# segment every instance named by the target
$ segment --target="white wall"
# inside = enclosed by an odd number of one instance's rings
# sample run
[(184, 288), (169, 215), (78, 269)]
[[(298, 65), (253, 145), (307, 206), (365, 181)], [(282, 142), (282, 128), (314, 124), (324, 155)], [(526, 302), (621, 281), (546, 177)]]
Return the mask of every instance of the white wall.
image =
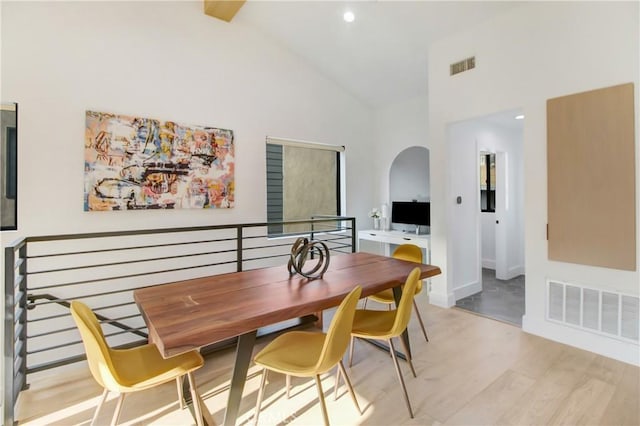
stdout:
[[(390, 179), (392, 165), (400, 153), (408, 149), (413, 149), (419, 147), (428, 147), (427, 141), (428, 137), (428, 103), (426, 97), (417, 97), (412, 99), (391, 104), (374, 112), (374, 140), (375, 144), (372, 150), (374, 156), (373, 169), (375, 177), (371, 187), (376, 197), (371, 207), (379, 208), (384, 203), (388, 203), (389, 212), (390, 216), (391, 202), (396, 190), (391, 188)], [(385, 254), (385, 248), (383, 244), (362, 240), (358, 250), (380, 254)], [(430, 185), (430, 176), (422, 176), (427, 179), (427, 186), (424, 190), (429, 191)], [(417, 191), (411, 190), (412, 198), (418, 195)], [(427, 200), (430, 196), (430, 192), (423, 194)], [(369, 227), (373, 227), (370, 220), (362, 223), (367, 223)]]
[[(428, 101), (422, 96), (402, 102), (396, 103), (375, 111), (374, 119), (375, 131), (375, 171), (377, 175), (375, 190), (379, 195), (378, 204), (391, 201), (390, 176), (392, 163), (401, 152), (410, 147), (419, 146), (429, 148), (427, 143), (428, 137)], [(429, 198), (429, 192), (425, 194)]]
[[(487, 23), (433, 44), (429, 53), (429, 136), (431, 148), (432, 246), (432, 262), (443, 268), (444, 273), (432, 279), (431, 301), (451, 305), (454, 299), (453, 260), (451, 233), (456, 224), (447, 220), (455, 206), (455, 195), (447, 177), (453, 163), (447, 148), (447, 127), (450, 123), (522, 106), (527, 121), (524, 128), (525, 220), (525, 265), (527, 273), (526, 310), (523, 325), (524, 330), (632, 363), (638, 363), (638, 345), (628, 343), (551, 323), (545, 320), (545, 283), (548, 278), (637, 295), (640, 276), (638, 270), (632, 272), (549, 261), (547, 256), (546, 227), (547, 188), (546, 175), (546, 99), (627, 82), (634, 82), (636, 91), (636, 118), (638, 107), (640, 36), (638, 3), (553, 2), (535, 3), (521, 5)], [(472, 55), (476, 57), (476, 69), (452, 77), (448, 76), (449, 64)], [(640, 173), (636, 173), (636, 188), (640, 188)], [(636, 156), (640, 151), (636, 132)], [(637, 242), (640, 229), (637, 224)]]
[[(265, 141), (267, 135), (346, 146), (346, 214), (357, 216), (359, 224), (368, 219), (366, 214), (372, 204), (374, 187), (372, 112), (332, 82), (309, 67), (306, 63), (258, 33), (239, 24), (231, 24), (203, 15), (202, 0), (190, 2), (1, 2), (1, 99), (19, 103), (19, 124), (18, 231), (0, 233), (2, 247), (24, 236), (239, 223), (266, 220)], [(232, 129), (236, 133), (235, 207), (227, 210), (206, 210), (83, 212), (83, 177), (85, 113), (87, 109)]]
[[(272, 135), (346, 146), (347, 195), (346, 212), (364, 219), (372, 201), (372, 154), (368, 146), (372, 137), (370, 111), (328, 79), (311, 69), (307, 64), (259, 34), (239, 24), (230, 24), (204, 15), (201, 2), (86, 2), (2, 3), (2, 98), (19, 104), (19, 236), (262, 221), (266, 219), (265, 188), (265, 136)], [(196, 210), (109, 212), (82, 212), (84, 115), (88, 109), (233, 129), (235, 133), (236, 153), (236, 207), (228, 210)]]

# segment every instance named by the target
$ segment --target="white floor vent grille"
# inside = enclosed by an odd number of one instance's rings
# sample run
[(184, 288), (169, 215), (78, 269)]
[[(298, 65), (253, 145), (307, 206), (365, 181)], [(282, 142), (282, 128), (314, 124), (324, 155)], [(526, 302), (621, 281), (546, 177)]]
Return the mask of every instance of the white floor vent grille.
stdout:
[(640, 313), (640, 297), (594, 289), (572, 284), (549, 280), (547, 280), (547, 320), (558, 322), (588, 331), (638, 343), (639, 339)]

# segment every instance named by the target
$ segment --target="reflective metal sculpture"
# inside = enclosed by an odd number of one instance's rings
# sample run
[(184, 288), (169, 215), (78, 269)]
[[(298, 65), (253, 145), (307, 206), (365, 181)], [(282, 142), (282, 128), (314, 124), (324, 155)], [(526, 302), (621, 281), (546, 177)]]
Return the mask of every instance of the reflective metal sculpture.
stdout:
[[(297, 273), (307, 278), (312, 279), (322, 278), (328, 268), (330, 260), (330, 256), (328, 248), (324, 242), (318, 241), (309, 241), (308, 238), (301, 237), (296, 240), (291, 249), (290, 258), (288, 264), (288, 269), (291, 275)], [(310, 257), (317, 262), (310, 270), (304, 270), (304, 265)]]

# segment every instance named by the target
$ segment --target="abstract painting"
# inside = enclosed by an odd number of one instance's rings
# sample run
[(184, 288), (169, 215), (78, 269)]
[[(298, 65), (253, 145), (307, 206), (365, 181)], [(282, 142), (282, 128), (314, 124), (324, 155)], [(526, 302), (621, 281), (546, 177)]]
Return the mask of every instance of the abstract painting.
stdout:
[(179, 124), (174, 122), (100, 112), (86, 111), (85, 151), (85, 187), (84, 211), (160, 209), (183, 209), (230, 208), (234, 206), (234, 131), (210, 127)]

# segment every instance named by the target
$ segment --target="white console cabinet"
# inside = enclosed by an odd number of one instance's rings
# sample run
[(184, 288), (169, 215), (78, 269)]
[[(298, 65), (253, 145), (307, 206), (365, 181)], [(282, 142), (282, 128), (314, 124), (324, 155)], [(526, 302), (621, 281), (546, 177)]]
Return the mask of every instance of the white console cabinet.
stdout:
[(368, 240), (378, 242), (384, 244), (384, 254), (388, 256), (390, 255), (390, 245), (413, 244), (424, 249), (426, 253), (424, 259), (427, 264), (430, 260), (430, 234), (418, 234), (393, 230), (386, 231), (378, 230), (362, 230), (358, 232), (358, 240)]

